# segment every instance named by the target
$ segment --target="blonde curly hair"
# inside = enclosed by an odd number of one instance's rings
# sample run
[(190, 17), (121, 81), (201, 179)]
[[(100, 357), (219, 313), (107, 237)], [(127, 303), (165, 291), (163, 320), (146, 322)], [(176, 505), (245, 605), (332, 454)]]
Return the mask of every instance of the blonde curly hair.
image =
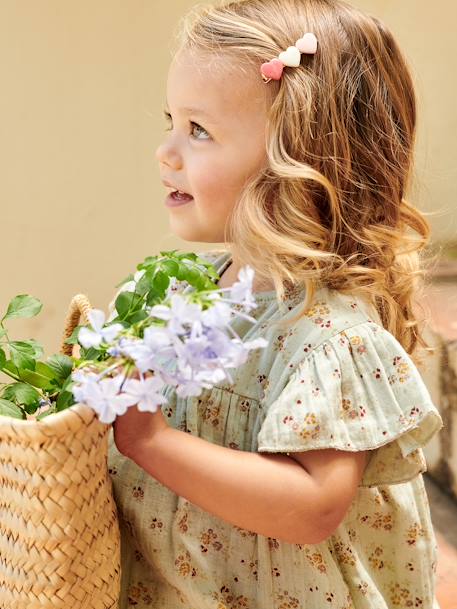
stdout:
[[(303, 308), (290, 324), (301, 318), (312, 303), (317, 289), (322, 286), (362, 297), (375, 307), (383, 324), (412, 356), (419, 345), (427, 347), (415, 311), (415, 298), (423, 286), (424, 270), (422, 251), (429, 242), (430, 228), (425, 216), (404, 198), (411, 181), (416, 130), (416, 99), (413, 81), (405, 58), (388, 28), (376, 18), (340, 0), (227, 0), (214, 5), (197, 5), (184, 17), (178, 37), (179, 48), (206, 52), (258, 72), (260, 86), (266, 87), (271, 98), (266, 130), (267, 166), (246, 185), (227, 223), (225, 237), (243, 265), (251, 265), (261, 279), (273, 280), (278, 298), (282, 300), (289, 286), (306, 285), (306, 299)], [(259, 65), (276, 56), (306, 32), (314, 32), (319, 42), (317, 55), (301, 55), (301, 68), (286, 68), (280, 81), (263, 84)]]

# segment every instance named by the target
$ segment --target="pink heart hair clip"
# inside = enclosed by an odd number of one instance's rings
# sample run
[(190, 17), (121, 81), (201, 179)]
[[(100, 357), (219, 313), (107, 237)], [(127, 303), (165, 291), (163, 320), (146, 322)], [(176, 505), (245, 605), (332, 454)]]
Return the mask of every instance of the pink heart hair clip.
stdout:
[(268, 62), (262, 64), (260, 70), (264, 82), (267, 83), (273, 80), (280, 80), (285, 66), (294, 67), (299, 67), (302, 53), (309, 54), (315, 54), (317, 50), (317, 37), (312, 33), (305, 33), (303, 37), (296, 41), (295, 46), (290, 46), (284, 51), (280, 53), (278, 57), (273, 59)]

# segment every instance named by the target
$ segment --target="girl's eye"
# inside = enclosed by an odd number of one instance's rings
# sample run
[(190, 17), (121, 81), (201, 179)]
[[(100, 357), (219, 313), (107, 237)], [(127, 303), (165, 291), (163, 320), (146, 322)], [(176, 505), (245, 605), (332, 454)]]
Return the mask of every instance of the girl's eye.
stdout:
[[(191, 122), (192, 128), (195, 129), (195, 128), (199, 130), (209, 136), (208, 132), (202, 127), (198, 124), (194, 122)], [(210, 139), (206, 137), (205, 137), (202, 139)], [(197, 137), (196, 139), (198, 139)]]
[[(202, 132), (209, 136), (209, 133), (202, 127), (197, 123), (192, 121), (190, 123), (192, 127), (192, 132), (194, 129), (198, 129)], [(172, 122), (171, 114), (168, 112), (164, 111), (164, 114), (167, 121)], [(172, 127), (168, 127), (167, 129), (166, 127), (166, 131), (170, 131)], [(209, 137), (205, 137), (204, 139), (209, 139)], [(194, 139), (201, 139), (203, 138), (197, 138), (197, 137)]]
[[(166, 111), (164, 111), (164, 116), (167, 122), (171, 122), (172, 121), (171, 116), (171, 114)], [(169, 131), (171, 130), (171, 127), (169, 127), (164, 130)]]

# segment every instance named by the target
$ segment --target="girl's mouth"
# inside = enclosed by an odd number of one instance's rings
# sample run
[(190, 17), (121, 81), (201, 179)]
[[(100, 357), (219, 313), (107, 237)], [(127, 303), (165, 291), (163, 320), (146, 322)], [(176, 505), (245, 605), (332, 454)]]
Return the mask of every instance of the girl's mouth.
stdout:
[(186, 193), (179, 191), (175, 191), (168, 195), (165, 203), (169, 207), (175, 207), (180, 206), (193, 201), (193, 197)]

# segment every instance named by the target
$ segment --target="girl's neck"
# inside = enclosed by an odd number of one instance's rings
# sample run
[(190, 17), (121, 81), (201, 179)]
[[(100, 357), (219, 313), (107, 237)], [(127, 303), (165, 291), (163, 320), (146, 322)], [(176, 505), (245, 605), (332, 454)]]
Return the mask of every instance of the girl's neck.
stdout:
[[(229, 265), (222, 274), (218, 284), (219, 288), (227, 288), (232, 286), (238, 279), (238, 274), (241, 269), (241, 267), (233, 258)], [(273, 282), (265, 282), (267, 281), (260, 282), (256, 275), (255, 274), (254, 278), (252, 291), (255, 293), (259, 292), (270, 291), (276, 290)]]

